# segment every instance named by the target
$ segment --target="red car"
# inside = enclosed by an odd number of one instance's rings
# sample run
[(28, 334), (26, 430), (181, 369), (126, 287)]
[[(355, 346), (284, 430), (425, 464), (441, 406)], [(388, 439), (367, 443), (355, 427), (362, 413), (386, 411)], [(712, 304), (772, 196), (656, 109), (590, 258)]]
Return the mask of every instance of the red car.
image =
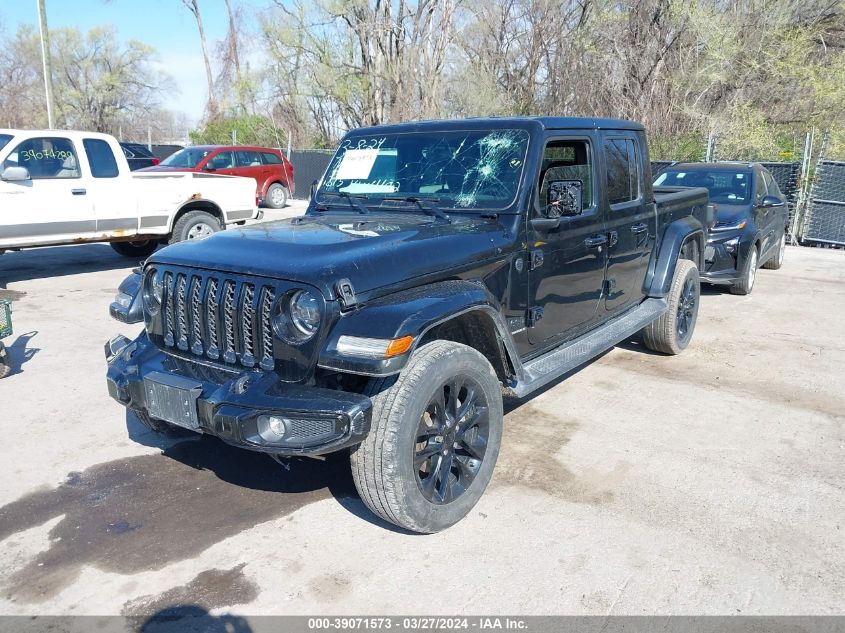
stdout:
[(254, 178), (257, 184), (256, 194), (261, 202), (274, 209), (280, 209), (286, 205), (288, 197), (294, 193), (294, 172), (291, 164), (279, 150), (270, 148), (243, 146), (190, 146), (176, 152), (162, 161), (159, 165), (142, 169), (138, 171), (182, 171), (205, 172)]

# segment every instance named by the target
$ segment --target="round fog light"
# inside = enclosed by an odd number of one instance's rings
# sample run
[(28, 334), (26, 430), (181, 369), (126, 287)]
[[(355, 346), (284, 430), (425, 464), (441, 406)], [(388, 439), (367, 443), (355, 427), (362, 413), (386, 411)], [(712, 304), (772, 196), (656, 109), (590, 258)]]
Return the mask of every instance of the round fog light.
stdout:
[(285, 438), (287, 431), (287, 420), (283, 417), (272, 415), (260, 415), (257, 421), (258, 433), (266, 442), (274, 443)]

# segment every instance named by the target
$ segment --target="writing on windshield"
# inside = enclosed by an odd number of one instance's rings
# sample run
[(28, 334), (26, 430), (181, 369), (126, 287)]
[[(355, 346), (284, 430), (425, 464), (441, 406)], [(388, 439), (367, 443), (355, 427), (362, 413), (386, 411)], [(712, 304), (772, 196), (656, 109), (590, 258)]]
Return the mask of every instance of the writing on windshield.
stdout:
[(511, 204), (516, 196), (525, 161), (529, 137), (524, 130), (497, 130), (493, 131), (449, 131), (368, 136), (354, 136), (345, 138), (330, 164), (320, 192), (330, 194), (346, 193), (365, 196), (376, 201), (386, 198), (408, 197), (437, 199), (440, 207), (456, 209), (500, 209)]

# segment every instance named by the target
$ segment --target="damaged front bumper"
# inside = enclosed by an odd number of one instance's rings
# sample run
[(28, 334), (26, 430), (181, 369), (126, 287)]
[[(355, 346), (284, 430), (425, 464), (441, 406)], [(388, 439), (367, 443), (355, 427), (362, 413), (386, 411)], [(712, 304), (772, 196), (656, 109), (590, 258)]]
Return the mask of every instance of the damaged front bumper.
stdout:
[(722, 233), (712, 233), (705, 250), (705, 266), (700, 275), (703, 282), (719, 285), (726, 285), (733, 284), (742, 276), (741, 271), (744, 265), (748, 250), (748, 244), (744, 243), (746, 239), (742, 232), (736, 231)]
[(108, 364), (107, 379), (109, 394), (122, 405), (195, 432), (213, 435), (234, 446), (279, 455), (318, 455), (333, 452), (361, 442), (369, 431), (372, 403), (368, 397), (359, 394), (281, 382), (275, 373), (255, 370), (235, 371), (189, 361), (163, 353), (142, 333), (134, 342), (119, 335), (106, 343), (105, 352)]

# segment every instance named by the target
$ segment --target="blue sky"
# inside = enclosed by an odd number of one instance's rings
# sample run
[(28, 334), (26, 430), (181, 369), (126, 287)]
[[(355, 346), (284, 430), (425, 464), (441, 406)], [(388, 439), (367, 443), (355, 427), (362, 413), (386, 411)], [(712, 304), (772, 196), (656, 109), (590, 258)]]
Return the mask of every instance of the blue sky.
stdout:
[[(165, 103), (166, 108), (186, 112), (195, 122), (202, 114), (206, 98), (206, 82), (197, 28), (193, 16), (180, 0), (46, 0), (47, 16), (49, 28), (75, 27), (85, 31), (95, 26), (110, 24), (116, 26), (120, 40), (138, 39), (157, 48), (161, 68), (171, 75), (180, 91), (178, 95), (172, 95)], [(0, 0), (0, 28), (12, 34), (20, 24), (38, 25), (37, 0)], [(213, 53), (214, 42), (225, 37), (228, 20), (224, 0), (198, 0), (210, 49)], [(269, 6), (271, 0), (234, 0), (233, 5), (243, 7), (245, 17), (249, 23), (257, 10)]]

